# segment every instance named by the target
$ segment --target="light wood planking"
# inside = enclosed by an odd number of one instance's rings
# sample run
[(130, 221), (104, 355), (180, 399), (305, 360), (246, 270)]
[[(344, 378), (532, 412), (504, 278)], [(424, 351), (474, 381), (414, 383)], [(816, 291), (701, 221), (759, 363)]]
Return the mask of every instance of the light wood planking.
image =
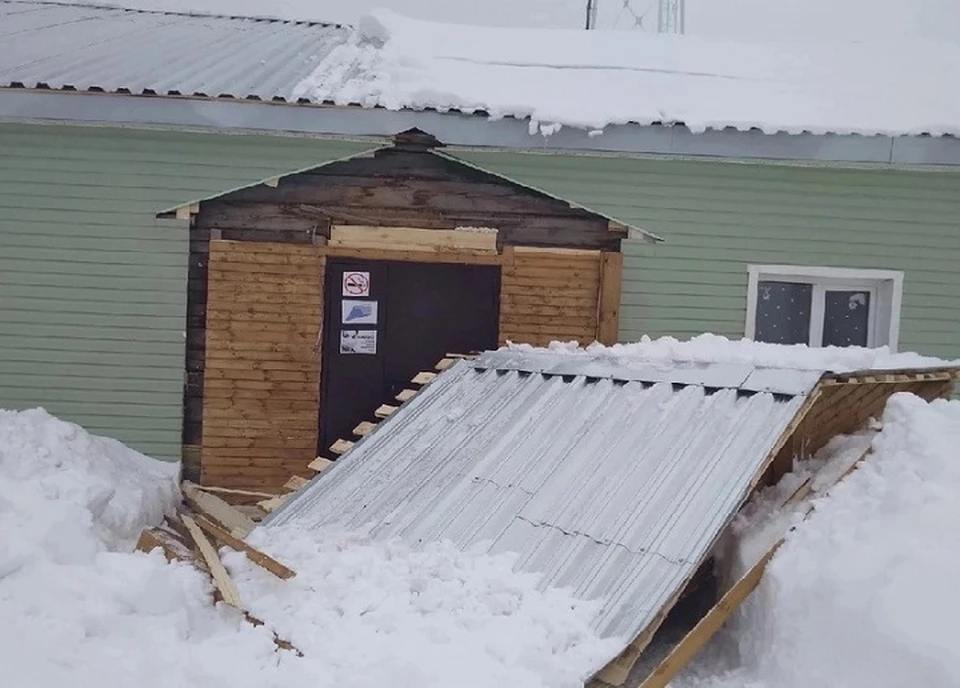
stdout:
[(381, 227), (333, 225), (330, 233), (329, 246), (362, 249), (380, 249), (386, 245), (398, 250), (426, 251), (439, 252), (483, 251), (495, 254), (497, 250), (497, 234), (496, 230), (488, 231), (450, 230), (401, 227)]
[(201, 483), (229, 487), (279, 491), (292, 475), (309, 476), (307, 466), (316, 456), (320, 363), (318, 344), (322, 315), (324, 258), (315, 247), (295, 244), (214, 240), (210, 241), (208, 286)]
[(501, 273), (500, 344), (509, 341), (543, 346), (554, 340), (577, 340), (582, 344), (589, 344), (599, 337), (601, 269), (601, 251), (591, 251), (555, 249), (533, 249), (525, 247), (506, 248), (509, 259)]

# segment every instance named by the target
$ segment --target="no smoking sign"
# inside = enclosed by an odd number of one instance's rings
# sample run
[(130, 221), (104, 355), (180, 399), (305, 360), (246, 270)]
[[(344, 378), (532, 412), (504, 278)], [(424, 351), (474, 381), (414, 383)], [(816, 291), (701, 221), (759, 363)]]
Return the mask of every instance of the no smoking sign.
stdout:
[(343, 273), (342, 284), (342, 296), (357, 297), (369, 297), (370, 293), (370, 272), (348, 271)]

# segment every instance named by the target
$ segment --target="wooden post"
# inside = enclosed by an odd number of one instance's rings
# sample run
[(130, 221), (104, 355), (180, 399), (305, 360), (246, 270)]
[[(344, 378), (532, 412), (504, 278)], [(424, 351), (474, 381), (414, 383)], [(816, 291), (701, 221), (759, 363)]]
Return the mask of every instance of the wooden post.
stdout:
[(619, 337), (619, 315), (622, 286), (622, 254), (618, 252), (602, 252), (601, 256), (597, 327), (597, 339), (601, 344), (608, 345), (616, 344)]

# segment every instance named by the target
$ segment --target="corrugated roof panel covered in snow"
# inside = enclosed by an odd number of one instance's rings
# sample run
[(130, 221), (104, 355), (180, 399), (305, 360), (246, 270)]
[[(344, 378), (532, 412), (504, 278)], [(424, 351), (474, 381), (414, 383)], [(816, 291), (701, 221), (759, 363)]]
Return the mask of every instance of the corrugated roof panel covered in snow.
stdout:
[[(265, 522), (267, 528), (288, 524), (310, 529), (329, 527), (366, 531), (375, 539), (399, 538), (414, 546), (441, 540), (492, 553), (514, 553), (518, 570), (542, 575), (541, 586), (571, 587), (579, 598), (601, 602), (594, 625), (603, 636), (631, 640), (650, 623), (706, 557), (717, 535), (744, 501), (775, 443), (795, 416), (817, 379), (794, 395), (636, 380), (486, 368), (482, 360), (458, 363), (434, 381)], [(528, 368), (538, 366), (537, 356), (528, 356)]]

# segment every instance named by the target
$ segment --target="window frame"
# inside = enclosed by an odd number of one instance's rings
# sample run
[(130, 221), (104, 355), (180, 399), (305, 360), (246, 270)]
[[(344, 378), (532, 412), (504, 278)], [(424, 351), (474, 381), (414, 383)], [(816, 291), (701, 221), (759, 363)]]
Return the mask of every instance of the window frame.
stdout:
[(778, 281), (811, 284), (813, 288), (810, 317), (810, 335), (808, 346), (820, 348), (822, 344), (825, 309), (825, 295), (827, 291), (857, 290), (870, 292), (870, 303), (868, 317), (867, 347), (872, 348), (887, 345), (892, 352), (898, 351), (904, 273), (900, 271), (870, 269), (782, 265), (749, 264), (746, 317), (744, 333), (747, 339), (753, 340), (756, 333), (756, 318), (759, 281)]

